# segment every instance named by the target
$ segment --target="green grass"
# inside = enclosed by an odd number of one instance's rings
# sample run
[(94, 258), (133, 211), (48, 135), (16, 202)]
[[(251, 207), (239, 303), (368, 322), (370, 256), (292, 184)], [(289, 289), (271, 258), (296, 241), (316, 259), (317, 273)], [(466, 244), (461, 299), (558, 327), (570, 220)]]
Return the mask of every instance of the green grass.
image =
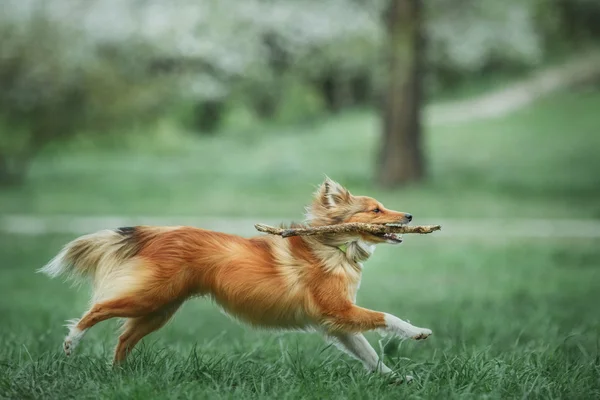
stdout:
[[(423, 342), (384, 341), (387, 363), (397, 371), (415, 375), (417, 382), (408, 386), (389, 385), (384, 379), (365, 373), (359, 363), (329, 347), (315, 334), (265, 332), (247, 329), (230, 320), (207, 301), (199, 299), (188, 302), (168, 326), (146, 338), (123, 368), (113, 369), (108, 364), (115, 341), (115, 323), (106, 322), (93, 329), (83, 341), (74, 357), (65, 359), (60, 347), (65, 331), (64, 320), (79, 316), (87, 306), (87, 290), (75, 290), (58, 280), (51, 280), (33, 271), (47, 261), (72, 236), (0, 236), (0, 242), (0, 398), (28, 399), (111, 398), (122, 399), (313, 398), (441, 398), (545, 398), (590, 399), (600, 397), (600, 309), (600, 268), (600, 244), (597, 240), (488, 242), (412, 237), (400, 247), (382, 246), (367, 264), (358, 299), (360, 305), (392, 313), (433, 330), (435, 335)], [(378, 347), (378, 335), (368, 334), (369, 340)]]
[(169, 148), (170, 138), (180, 138), (164, 127), (165, 141), (159, 151), (149, 152), (147, 143), (140, 143), (141, 150), (77, 150), (73, 148), (39, 157), (32, 167), (30, 178), (24, 186), (0, 191), (0, 212), (29, 214), (253, 216), (267, 216), (297, 219), (315, 187), (326, 174), (346, 185), (354, 192), (373, 195), (389, 207), (409, 211), (419, 217), (554, 217), (600, 218), (600, 158), (597, 154), (600, 144), (600, 92), (558, 94), (504, 118), (447, 126), (428, 126), (426, 139), (429, 179), (423, 184), (390, 191), (378, 189), (373, 182), (379, 127), (379, 121), (369, 112), (356, 112), (302, 126), (274, 129), (264, 133), (227, 131), (216, 137), (179, 139)]

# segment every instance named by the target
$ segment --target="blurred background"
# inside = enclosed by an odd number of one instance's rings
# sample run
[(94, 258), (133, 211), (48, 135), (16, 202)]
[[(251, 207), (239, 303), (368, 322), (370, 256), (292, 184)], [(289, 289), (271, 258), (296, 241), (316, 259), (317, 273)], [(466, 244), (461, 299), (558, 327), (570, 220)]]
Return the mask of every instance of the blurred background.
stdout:
[(429, 1), (272, 1), (133, 1), (3, 0), (0, 21), (2, 44), (0, 59), (0, 208), (3, 213), (35, 215), (92, 215), (268, 216), (286, 219), (301, 218), (302, 207), (325, 173), (354, 191), (379, 195), (391, 207), (408, 209), (418, 217), (502, 217), (506, 215), (553, 218), (576, 197), (583, 207), (571, 207), (572, 216), (599, 217), (598, 138), (600, 4), (594, 0)]
[[(74, 294), (32, 272), (75, 236), (100, 229), (139, 224), (184, 224), (246, 235), (254, 234), (253, 224), (299, 221), (312, 193), (326, 174), (355, 193), (375, 196), (389, 208), (413, 213), (415, 223), (441, 223), (444, 231), (424, 237), (407, 237), (401, 249), (387, 247), (375, 256), (358, 301), (375, 307), (423, 313), (424, 325), (474, 344), (507, 343), (520, 327), (509, 325), (537, 321), (538, 337), (559, 342), (574, 329), (597, 329), (600, 316), (587, 305), (599, 302), (600, 221), (600, 2), (596, 0), (209, 0), (205, 1), (113, 0), (1, 0), (0, 5), (0, 225), (2, 316), (14, 324), (3, 336), (18, 343), (29, 334), (19, 316), (30, 314), (53, 328), (43, 340), (31, 335), (28, 348), (41, 354), (60, 342), (60, 320), (75, 317), (85, 306), (85, 294)], [(185, 346), (196, 340), (186, 329), (203, 330), (208, 338), (225, 329), (235, 338), (268, 337), (240, 330), (207, 306), (197, 305), (189, 313), (201, 310), (209, 319), (165, 328)], [(461, 325), (450, 317), (464, 314), (472, 307), (471, 319)], [(591, 335), (574, 347), (593, 349)], [(386, 289), (395, 294), (387, 301), (376, 296)], [(586, 318), (570, 311), (580, 304), (586, 311)], [(438, 342), (442, 352), (457, 344)], [(495, 320), (479, 318), (493, 309)], [(591, 387), (579, 381), (579, 391)]]

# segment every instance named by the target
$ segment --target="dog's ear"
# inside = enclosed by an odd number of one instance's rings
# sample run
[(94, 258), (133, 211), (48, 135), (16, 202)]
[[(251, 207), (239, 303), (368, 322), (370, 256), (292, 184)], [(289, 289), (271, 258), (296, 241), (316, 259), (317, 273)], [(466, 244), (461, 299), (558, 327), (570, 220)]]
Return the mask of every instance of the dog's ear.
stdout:
[(325, 208), (332, 208), (341, 205), (349, 203), (351, 195), (348, 190), (338, 183), (332, 180), (328, 176), (320, 186), (316, 194), (316, 200), (320, 202)]

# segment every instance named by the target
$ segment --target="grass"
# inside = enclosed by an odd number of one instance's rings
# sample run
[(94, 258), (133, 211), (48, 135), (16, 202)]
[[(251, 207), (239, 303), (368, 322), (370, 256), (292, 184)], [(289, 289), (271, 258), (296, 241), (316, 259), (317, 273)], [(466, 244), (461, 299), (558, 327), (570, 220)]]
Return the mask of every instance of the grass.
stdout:
[(600, 116), (600, 91), (563, 93), (502, 118), (456, 125), (427, 127), (426, 143), (429, 177), (425, 184), (387, 191), (377, 188), (373, 182), (379, 127), (379, 121), (369, 112), (356, 112), (302, 126), (274, 129), (260, 133), (229, 131), (216, 137), (188, 138), (169, 147), (170, 130), (165, 128), (165, 141), (158, 152), (149, 152), (143, 142), (143, 150), (70, 150), (42, 155), (32, 166), (30, 178), (24, 186), (0, 191), (0, 212), (25, 214), (255, 216), (297, 219), (314, 188), (326, 174), (346, 185), (354, 192), (374, 195), (391, 208), (406, 210), (423, 217), (555, 217), (600, 218), (600, 179), (599, 136)]
[[(0, 320), (0, 398), (28, 399), (57, 398), (126, 398), (131, 399), (208, 398), (333, 398), (347, 399), (378, 398), (553, 398), (588, 399), (600, 397), (600, 313), (597, 307), (600, 301), (599, 242), (589, 240), (567, 241), (471, 242), (413, 238), (399, 247), (382, 246), (367, 264), (357, 303), (370, 308), (390, 312), (434, 331), (434, 336), (422, 342), (383, 340), (387, 363), (399, 372), (415, 375), (417, 382), (408, 386), (389, 385), (385, 379), (365, 373), (359, 364), (324, 343), (316, 334), (267, 332), (245, 329), (222, 314), (208, 300), (190, 300), (168, 326), (146, 338), (122, 368), (112, 369), (108, 363), (116, 340), (115, 323), (106, 322), (93, 329), (85, 338), (74, 357), (66, 359), (61, 350), (65, 320), (78, 316), (87, 307), (87, 290), (76, 291), (64, 283), (33, 273), (72, 237), (60, 236), (33, 237), (0, 235)], [(378, 348), (379, 335), (367, 334), (368, 339)]]

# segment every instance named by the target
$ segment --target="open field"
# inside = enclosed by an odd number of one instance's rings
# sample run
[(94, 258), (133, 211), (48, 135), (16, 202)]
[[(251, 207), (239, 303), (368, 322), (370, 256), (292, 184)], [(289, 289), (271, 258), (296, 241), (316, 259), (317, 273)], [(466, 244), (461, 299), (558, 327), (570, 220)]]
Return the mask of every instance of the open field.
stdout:
[[(425, 342), (387, 342), (386, 359), (396, 370), (414, 375), (418, 380), (408, 387), (389, 385), (384, 379), (366, 374), (358, 363), (328, 346), (315, 334), (273, 333), (248, 330), (227, 318), (205, 299), (191, 300), (168, 326), (146, 338), (123, 368), (113, 370), (108, 364), (115, 341), (116, 324), (110, 320), (89, 332), (73, 358), (67, 360), (61, 351), (65, 319), (76, 317), (87, 307), (86, 289), (76, 291), (58, 280), (49, 280), (33, 271), (48, 260), (70, 236), (0, 236), (0, 252), (3, 258), (0, 270), (0, 398), (141, 398), (393, 398), (525, 398), (555, 398), (588, 399), (600, 397), (600, 357), (598, 348), (600, 324), (600, 271), (597, 264), (600, 254), (599, 241), (517, 241), (494, 244), (475, 244), (464, 241), (430, 241), (425, 237), (411, 238), (399, 247), (382, 246), (367, 264), (358, 301), (363, 306), (390, 312), (433, 330), (435, 334)], [(379, 336), (373, 333), (367, 338), (378, 347)]]

